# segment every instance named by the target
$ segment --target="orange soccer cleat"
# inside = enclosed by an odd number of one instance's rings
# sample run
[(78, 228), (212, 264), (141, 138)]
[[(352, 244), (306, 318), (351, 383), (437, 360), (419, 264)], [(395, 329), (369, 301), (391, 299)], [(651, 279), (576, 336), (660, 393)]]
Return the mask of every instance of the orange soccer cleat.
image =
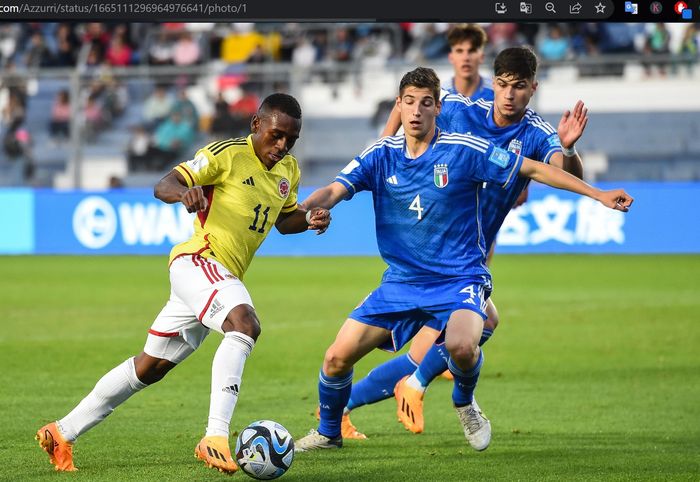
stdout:
[(448, 370), (445, 370), (440, 376), (445, 379), (448, 380), (453, 381), (454, 379), (454, 377), (452, 373)]
[(228, 438), (223, 436), (204, 436), (195, 448), (194, 453), (195, 458), (204, 461), (207, 467), (216, 469), (224, 473), (235, 473), (239, 468), (231, 455)]
[[(341, 434), (344, 439), (348, 439), (363, 440), (368, 439), (366, 435), (358, 431), (357, 429), (351, 421), (348, 413), (344, 413), (342, 417), (341, 424)], [(320, 408), (316, 407), (315, 416), (317, 420), (320, 420)]]
[(52, 422), (39, 429), (36, 434), (35, 439), (39, 441), (39, 444), (43, 450), (47, 452), (50, 458), (50, 463), (54, 465), (56, 471), (75, 471), (78, 469), (74, 466), (72, 452), (73, 444), (65, 439), (58, 429), (56, 422)]
[(424, 393), (409, 386), (405, 383), (409, 376), (404, 376), (396, 385), (394, 391), (394, 395), (397, 402), (397, 417), (407, 430), (417, 434), (422, 433), (424, 429), (423, 404)]

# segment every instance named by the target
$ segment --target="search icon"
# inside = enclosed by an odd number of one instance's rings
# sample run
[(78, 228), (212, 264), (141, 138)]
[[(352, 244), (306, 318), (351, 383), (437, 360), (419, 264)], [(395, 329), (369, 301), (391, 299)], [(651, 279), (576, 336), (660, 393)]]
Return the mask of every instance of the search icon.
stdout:
[(549, 2), (545, 4), (545, 9), (547, 12), (556, 13), (555, 7), (553, 2)]

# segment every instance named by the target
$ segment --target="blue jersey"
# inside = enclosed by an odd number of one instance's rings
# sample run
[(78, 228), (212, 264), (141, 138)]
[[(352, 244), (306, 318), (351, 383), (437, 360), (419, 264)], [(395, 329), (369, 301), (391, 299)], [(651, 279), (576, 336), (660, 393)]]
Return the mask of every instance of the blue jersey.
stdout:
[(471, 102), (484, 102), (493, 101), (494, 97), (494, 92), (490, 84), (482, 77), (480, 77), (480, 83), (477, 89), (472, 96), (466, 97), (457, 92), (454, 86), (454, 78), (451, 79), (450, 84), (442, 86), (440, 93), (441, 109), (441, 113), (437, 120), (438, 127), (449, 132), (463, 132), (449, 129), (449, 119), (451, 119), (459, 113), (463, 107), (461, 99)]
[[(478, 78), (480, 79), (479, 84), (476, 89), (474, 93), (469, 97), (474, 100), (481, 99), (485, 100), (490, 101), (494, 100), (494, 92), (490, 81), (481, 76)], [(442, 85), (441, 88), (448, 92), (450, 94), (459, 94), (455, 88), (454, 77), (452, 77), (449, 82)]]
[[(499, 147), (531, 159), (548, 163), (554, 153), (561, 152), (561, 144), (555, 128), (545, 121), (531, 109), (526, 109), (524, 116), (519, 122), (505, 127), (500, 127), (495, 124), (493, 117), (493, 103), (481, 99), (475, 100), (459, 95), (447, 95), (443, 101), (443, 106), (450, 106), (447, 110), (443, 109), (437, 120), (438, 126), (449, 131), (471, 134), (487, 139)], [(489, 184), (484, 185), (481, 198), (483, 229), (487, 248), (492, 244), (505, 218), (519, 195), (529, 182), (529, 178), (518, 176), (515, 181), (505, 189)]]
[(506, 188), (515, 182), (523, 157), (495, 146), (488, 141), (471, 135), (447, 133), (437, 129), (428, 150), (416, 159), (405, 157), (405, 139), (403, 135), (382, 138), (349, 163), (335, 179), (348, 189), (350, 199), (356, 192), (367, 190), (372, 192), (376, 221), (376, 233), (380, 254), (389, 267), (384, 275), (383, 281), (423, 282), (460, 277), (491, 278), (485, 263), (487, 245), (483, 236), (479, 209), (481, 185), (484, 181)]

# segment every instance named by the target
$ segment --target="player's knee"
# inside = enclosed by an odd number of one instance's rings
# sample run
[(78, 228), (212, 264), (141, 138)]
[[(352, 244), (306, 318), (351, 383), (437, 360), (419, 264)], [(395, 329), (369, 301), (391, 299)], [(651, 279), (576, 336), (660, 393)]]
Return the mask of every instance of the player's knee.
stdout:
[(325, 353), (323, 368), (324, 373), (329, 376), (339, 376), (349, 372), (352, 366), (347, 359), (343, 357), (331, 346)]
[(257, 340), (261, 333), (261, 327), (254, 309), (251, 305), (243, 304), (237, 306), (231, 310), (222, 324), (222, 329), (225, 333), (227, 332), (236, 331), (244, 334), (250, 337), (254, 340)]
[(468, 340), (446, 340), (445, 346), (451, 357), (461, 365), (468, 365), (476, 358), (477, 354), (478, 345), (472, 343)]

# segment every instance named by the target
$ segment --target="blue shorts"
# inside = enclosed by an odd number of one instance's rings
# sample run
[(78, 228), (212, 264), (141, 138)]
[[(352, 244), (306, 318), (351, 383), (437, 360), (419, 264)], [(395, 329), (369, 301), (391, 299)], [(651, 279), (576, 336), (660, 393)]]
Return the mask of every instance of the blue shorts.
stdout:
[(452, 312), (462, 309), (466, 309), (476, 312), (486, 321), (486, 301), (490, 295), (491, 289), (490, 279), (478, 280), (471, 278), (457, 278), (450, 280), (419, 284), (413, 284), (394, 282), (384, 282), (365, 299), (362, 303), (350, 313), (349, 318), (368, 325), (384, 328), (391, 331), (392, 339), (378, 348), (389, 351), (398, 351), (425, 325), (439, 331), (443, 331)]

